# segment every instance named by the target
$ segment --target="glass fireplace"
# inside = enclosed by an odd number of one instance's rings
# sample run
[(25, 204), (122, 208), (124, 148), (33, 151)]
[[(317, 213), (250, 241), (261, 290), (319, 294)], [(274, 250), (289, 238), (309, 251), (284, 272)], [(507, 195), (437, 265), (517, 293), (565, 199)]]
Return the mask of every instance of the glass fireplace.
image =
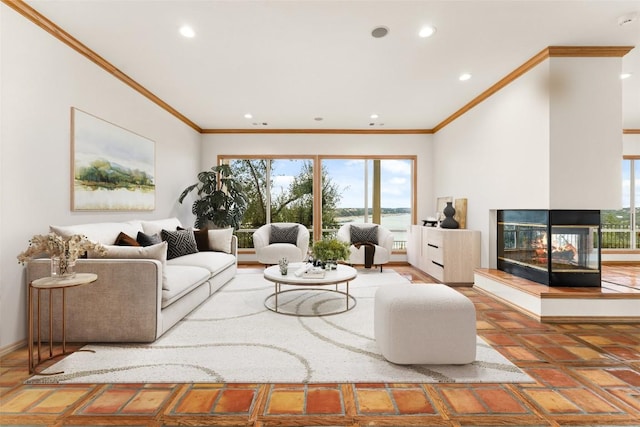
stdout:
[(498, 249), (497, 264), (498, 269), (536, 282), (551, 286), (597, 287), (601, 286), (600, 221), (600, 211), (596, 210), (499, 210), (497, 214), (497, 229)]

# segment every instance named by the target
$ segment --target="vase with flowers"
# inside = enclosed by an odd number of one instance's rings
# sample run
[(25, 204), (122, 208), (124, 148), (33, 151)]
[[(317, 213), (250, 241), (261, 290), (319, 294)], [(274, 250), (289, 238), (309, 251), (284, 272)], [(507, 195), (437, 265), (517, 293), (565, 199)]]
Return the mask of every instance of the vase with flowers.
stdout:
[(18, 262), (24, 265), (27, 262), (35, 258), (47, 255), (51, 258), (51, 277), (60, 278), (67, 278), (75, 276), (75, 271), (74, 271), (76, 260), (90, 250), (94, 250), (100, 254), (106, 253), (106, 249), (100, 244), (89, 241), (85, 236), (75, 234), (66, 238), (53, 233), (44, 235), (35, 235), (30, 239), (28, 248), (17, 256)]

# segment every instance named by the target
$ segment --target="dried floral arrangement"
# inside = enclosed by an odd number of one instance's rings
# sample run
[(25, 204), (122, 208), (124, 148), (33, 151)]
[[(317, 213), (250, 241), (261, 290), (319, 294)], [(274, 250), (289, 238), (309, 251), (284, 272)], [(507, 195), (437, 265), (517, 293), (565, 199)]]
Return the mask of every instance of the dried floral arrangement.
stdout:
[(46, 235), (35, 235), (30, 239), (28, 248), (17, 256), (19, 263), (23, 264), (38, 256), (47, 255), (52, 258), (57, 257), (63, 258), (72, 263), (91, 249), (101, 254), (106, 253), (106, 249), (100, 244), (89, 241), (85, 236), (79, 235), (73, 235), (65, 238), (54, 233), (50, 233)]

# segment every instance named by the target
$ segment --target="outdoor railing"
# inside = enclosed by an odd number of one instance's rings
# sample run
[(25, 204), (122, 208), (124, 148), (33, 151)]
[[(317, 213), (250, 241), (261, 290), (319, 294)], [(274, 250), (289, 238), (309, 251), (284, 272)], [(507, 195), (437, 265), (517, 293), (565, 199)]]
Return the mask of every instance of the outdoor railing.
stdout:
[[(253, 243), (252, 236), (256, 229), (254, 228), (246, 228), (235, 231), (235, 233), (238, 239), (238, 249), (253, 249)], [(406, 250), (407, 244), (407, 240), (394, 240), (393, 251), (401, 251)], [(337, 229), (323, 229), (323, 237), (328, 237), (335, 234), (337, 231)], [(404, 233), (407, 231), (405, 230), (389, 230), (393, 232)]]

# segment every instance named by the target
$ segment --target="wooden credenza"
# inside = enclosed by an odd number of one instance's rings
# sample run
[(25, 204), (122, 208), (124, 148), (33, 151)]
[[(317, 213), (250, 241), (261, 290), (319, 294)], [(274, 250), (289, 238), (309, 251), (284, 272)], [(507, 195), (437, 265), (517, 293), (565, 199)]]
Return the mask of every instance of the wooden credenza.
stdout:
[(412, 225), (410, 230), (407, 251), (409, 263), (423, 271), (444, 284), (468, 283), (474, 283), (474, 269), (480, 267), (480, 231), (464, 229), (445, 229)]

